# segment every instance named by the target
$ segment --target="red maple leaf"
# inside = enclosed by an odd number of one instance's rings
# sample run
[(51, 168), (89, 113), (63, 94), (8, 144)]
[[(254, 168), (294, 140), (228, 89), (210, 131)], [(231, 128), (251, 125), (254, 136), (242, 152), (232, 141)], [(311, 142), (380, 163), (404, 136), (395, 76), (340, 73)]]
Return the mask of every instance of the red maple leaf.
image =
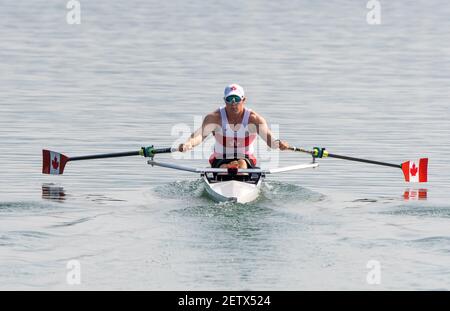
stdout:
[(52, 166), (54, 170), (55, 168), (55, 170), (59, 168), (59, 163), (57, 158), (56, 155), (53, 161), (52, 159)]
[(418, 168), (416, 166), (414, 162), (411, 168), (410, 167), (410, 172), (412, 176), (416, 176), (417, 172), (418, 172)]

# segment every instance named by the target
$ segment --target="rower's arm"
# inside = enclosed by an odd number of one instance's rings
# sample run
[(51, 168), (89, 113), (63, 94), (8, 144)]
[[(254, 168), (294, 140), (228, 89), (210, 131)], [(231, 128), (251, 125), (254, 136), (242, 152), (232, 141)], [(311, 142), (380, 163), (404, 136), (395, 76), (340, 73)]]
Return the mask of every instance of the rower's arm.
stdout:
[(212, 114), (208, 114), (204, 119), (202, 123), (202, 126), (195, 131), (186, 142), (185, 144), (189, 144), (193, 147), (192, 148), (198, 145), (204, 141), (214, 130), (215, 128), (215, 124), (213, 116), (210, 115)]
[(263, 117), (256, 114), (255, 113), (254, 120), (254, 124), (256, 125), (256, 129), (258, 134), (266, 143), (270, 148), (276, 149), (279, 147), (279, 143), (276, 138), (275, 138), (266, 121)]

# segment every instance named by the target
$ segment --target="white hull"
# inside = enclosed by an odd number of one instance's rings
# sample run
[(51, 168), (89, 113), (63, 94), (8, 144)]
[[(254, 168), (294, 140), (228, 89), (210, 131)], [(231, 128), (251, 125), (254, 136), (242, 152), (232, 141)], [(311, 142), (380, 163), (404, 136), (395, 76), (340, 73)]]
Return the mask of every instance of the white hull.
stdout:
[(205, 191), (209, 194), (211, 198), (217, 202), (225, 202), (230, 201), (240, 203), (247, 203), (255, 200), (259, 195), (262, 183), (263, 178), (260, 178), (256, 184), (248, 183), (240, 181), (232, 180), (213, 183), (210, 183), (207, 178), (203, 175), (203, 179), (205, 183)]
[(247, 203), (255, 200), (259, 195), (264, 178), (267, 174), (271, 174), (311, 168), (315, 168), (319, 165), (316, 163), (311, 163), (301, 164), (285, 167), (270, 169), (264, 169), (256, 168), (232, 170), (225, 168), (196, 168), (168, 163), (158, 162), (150, 159), (147, 163), (153, 166), (157, 166), (200, 174), (205, 184), (206, 191), (212, 199), (218, 202), (231, 201), (242, 203)]

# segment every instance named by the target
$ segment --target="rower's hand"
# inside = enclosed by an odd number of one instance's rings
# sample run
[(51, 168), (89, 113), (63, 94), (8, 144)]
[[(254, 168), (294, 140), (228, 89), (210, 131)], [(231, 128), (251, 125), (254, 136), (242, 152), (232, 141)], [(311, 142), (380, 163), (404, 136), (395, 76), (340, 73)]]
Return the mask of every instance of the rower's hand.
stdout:
[(278, 141), (279, 145), (279, 149), (282, 150), (288, 150), (290, 148), (289, 144), (285, 141), (280, 141), (282, 140)]
[(186, 152), (192, 149), (193, 148), (191, 144), (190, 143), (186, 143), (184, 144), (180, 144), (178, 148), (179, 151), (182, 152)]

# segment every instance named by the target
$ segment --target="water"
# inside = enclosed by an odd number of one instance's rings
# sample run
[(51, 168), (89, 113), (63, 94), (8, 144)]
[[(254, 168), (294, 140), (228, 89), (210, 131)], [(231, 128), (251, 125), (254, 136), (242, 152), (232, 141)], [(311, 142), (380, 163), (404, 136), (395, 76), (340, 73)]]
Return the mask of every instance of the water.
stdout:
[[(445, 0), (382, 3), (382, 25), (367, 25), (365, 4), (348, 1), (246, 1), (237, 5), (224, 1), (170, 1), (82, 2), (82, 25), (68, 25), (65, 20), (65, 1), (1, 1), (0, 25), (0, 289), (238, 289), (268, 289), (413, 290), (450, 289), (450, 218), (448, 164), (450, 126), (448, 105), (450, 70), (450, 7)], [(223, 87), (230, 82), (242, 83), (249, 98), (248, 106), (262, 114), (270, 124), (279, 125), (280, 136), (292, 144), (306, 147), (325, 146), (332, 152), (397, 163), (422, 156), (430, 157), (429, 184), (405, 185), (400, 170), (324, 158), (318, 169), (271, 176), (259, 200), (249, 205), (217, 204), (208, 200), (196, 175), (147, 166), (142, 157), (69, 163), (64, 176), (41, 175), (41, 149), (47, 148), (72, 155), (134, 150), (144, 145), (169, 146), (179, 137), (173, 125), (193, 128), (195, 119), (220, 105)], [(81, 266), (81, 285), (67, 284), (68, 262), (77, 259)], [(371, 285), (367, 282), (369, 260), (380, 262), (381, 284)], [(306, 156), (285, 152), (280, 154), (280, 166), (309, 161)], [(206, 160), (183, 160), (178, 162), (201, 167)], [(427, 189), (427, 199), (417, 200), (418, 190)], [(404, 191), (416, 193), (416, 198), (404, 199)]]

